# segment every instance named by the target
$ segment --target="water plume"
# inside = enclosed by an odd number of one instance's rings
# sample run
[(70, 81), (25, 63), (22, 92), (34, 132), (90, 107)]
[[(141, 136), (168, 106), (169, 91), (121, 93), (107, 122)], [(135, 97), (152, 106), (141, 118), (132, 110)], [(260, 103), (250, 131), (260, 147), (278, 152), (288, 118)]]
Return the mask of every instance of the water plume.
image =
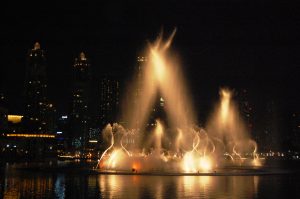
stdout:
[[(133, 94), (129, 101), (134, 103), (126, 106), (123, 110), (124, 116), (127, 120), (126, 127), (118, 124), (108, 125), (103, 131), (104, 140), (110, 143), (106, 150), (102, 154), (97, 166), (102, 170), (141, 172), (190, 172), (194, 173), (203, 172), (213, 172), (215, 169), (227, 164), (229, 159), (230, 164), (240, 165), (244, 165), (248, 164), (256, 166), (261, 165), (257, 153), (257, 145), (255, 141), (251, 140), (248, 132), (240, 116), (237, 108), (232, 98), (234, 93), (229, 89), (220, 89), (220, 101), (217, 105), (205, 129), (201, 127), (196, 126), (196, 119), (193, 106), (188, 93), (183, 76), (178, 63), (170, 49), (171, 44), (176, 31), (175, 29), (170, 37), (164, 41), (162, 33), (153, 43), (149, 43), (146, 57), (138, 57), (139, 67), (137, 77), (129, 89)], [(149, 118), (159, 96), (164, 102), (163, 110), (166, 114), (167, 118), (157, 118), (155, 124), (148, 125)]]

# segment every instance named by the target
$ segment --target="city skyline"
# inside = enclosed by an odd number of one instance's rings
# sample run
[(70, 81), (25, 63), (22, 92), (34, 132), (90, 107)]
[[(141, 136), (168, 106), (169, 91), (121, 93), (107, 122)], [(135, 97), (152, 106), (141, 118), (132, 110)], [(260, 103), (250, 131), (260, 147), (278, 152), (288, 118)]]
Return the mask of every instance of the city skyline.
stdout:
[(100, 6), (90, 3), (75, 3), (71, 5), (66, 3), (42, 5), (38, 3), (27, 2), (16, 8), (8, 2), (2, 16), (7, 20), (1, 32), (1, 50), (3, 58), (1, 73), (0, 89), (4, 91), (11, 102), (10, 110), (17, 109), (20, 92), (23, 88), (26, 53), (37, 40), (46, 51), (48, 59), (49, 91), (49, 98), (58, 105), (58, 110), (64, 112), (68, 101), (67, 93), (71, 93), (71, 72), (73, 59), (83, 50), (88, 55), (93, 66), (93, 73), (97, 78), (110, 74), (124, 81), (132, 77), (136, 58), (143, 50), (147, 46), (147, 42), (153, 40), (162, 29), (166, 32), (171, 32), (175, 26), (178, 30), (174, 42), (174, 49), (180, 56), (188, 84), (194, 99), (205, 107), (211, 105), (211, 101), (217, 97), (219, 87), (224, 86), (235, 88), (248, 88), (252, 90), (256, 99), (265, 99), (272, 98), (278, 100), (290, 109), (294, 107), (298, 108), (299, 95), (294, 91), (299, 89), (299, 70), (297, 66), (299, 62), (296, 24), (297, 19), (293, 12), (295, 8), (278, 4), (269, 5), (267, 0), (259, 4), (233, 2), (224, 3), (215, 4), (206, 1), (195, 3), (184, 3), (166, 2), (162, 3), (156, 8), (155, 2), (137, 4), (133, 1), (128, 3), (108, 2), (104, 3)]
[(0, 198), (194, 198), (300, 198), (300, 39), (300, 1), (277, 2), (270, 0), (159, 0), (59, 1), (27, 1), (17, 2), (7, 1), (2, 2), (0, 43)]
[[(163, 2), (157, 8), (154, 2), (129, 3), (107, 2), (100, 6), (90, 3), (69, 5), (65, 3), (48, 5), (47, 9), (39, 3), (32, 7), (32, 2), (24, 3), (22, 9), (16, 7), (14, 12), (8, 12), (14, 6), (7, 3), (7, 9), (2, 14), (7, 21), (1, 34), (2, 42), (1, 49), (3, 58), (1, 70), (0, 90), (8, 101), (7, 106), (11, 114), (20, 114), (22, 107), (21, 103), (24, 89), (26, 61), (26, 52), (38, 41), (47, 54), (47, 72), (48, 98), (54, 105), (59, 113), (64, 114), (69, 112), (69, 105), (72, 95), (72, 70), (74, 57), (78, 56), (80, 52), (85, 52), (90, 61), (94, 82), (100, 82), (103, 77), (109, 76), (120, 81), (120, 89), (119, 100), (121, 104), (124, 100), (124, 90), (134, 75), (137, 57), (142, 55), (149, 42), (153, 41), (160, 32), (170, 33), (176, 26), (177, 30), (172, 49), (177, 55), (183, 67), (183, 71), (200, 124), (205, 123), (218, 99), (218, 92), (221, 87), (229, 87), (239, 93), (243, 88), (247, 90), (249, 99), (253, 105), (254, 126), (263, 126), (262, 121), (276, 123), (277, 129), (282, 134), (296, 128), (288, 126), (297, 124), (299, 120), (291, 119), (293, 114), (299, 115), (300, 109), (300, 96), (297, 91), (300, 87), (299, 77), (300, 71), (298, 65), (300, 61), (297, 34), (295, 9), (292, 5), (268, 4), (267, 0), (260, 3), (241, 3), (233, 1), (225, 3), (220, 0), (218, 4), (207, 1), (193, 3)], [(97, 103), (98, 98), (91, 96), (93, 103)], [(273, 113), (272, 117), (268, 116), (268, 112)], [(272, 106), (275, 111), (268, 111)], [(264, 133), (263, 128), (259, 130)]]

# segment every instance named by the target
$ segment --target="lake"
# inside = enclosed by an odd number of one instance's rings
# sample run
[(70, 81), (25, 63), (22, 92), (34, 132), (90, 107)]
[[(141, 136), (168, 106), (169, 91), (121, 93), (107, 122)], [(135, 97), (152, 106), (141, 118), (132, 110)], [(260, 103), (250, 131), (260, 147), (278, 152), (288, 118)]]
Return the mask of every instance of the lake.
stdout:
[(154, 176), (132, 175), (114, 175), (92, 174), (76, 167), (71, 167), (66, 170), (59, 170), (43, 171), (32, 169), (18, 169), (15, 164), (10, 164), (6, 163), (1, 167), (0, 192), (0, 198), (102, 198), (131, 198), (129, 199), (139, 198), (220, 198), (300, 198), (300, 176), (298, 173), (252, 176)]

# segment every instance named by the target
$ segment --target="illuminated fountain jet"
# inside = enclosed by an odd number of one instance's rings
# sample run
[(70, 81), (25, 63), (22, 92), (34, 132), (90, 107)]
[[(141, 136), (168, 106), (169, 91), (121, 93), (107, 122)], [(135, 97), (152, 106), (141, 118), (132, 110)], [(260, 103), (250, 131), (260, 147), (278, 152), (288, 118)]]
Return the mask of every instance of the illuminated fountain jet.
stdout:
[[(212, 137), (222, 143), (223, 147), (218, 147), (219, 150), (217, 155), (222, 156), (224, 155), (229, 157), (229, 159), (236, 163), (241, 164), (251, 164), (256, 166), (260, 165), (257, 152), (257, 145), (255, 141), (251, 139), (249, 133), (242, 120), (240, 116), (237, 108), (234, 103), (232, 99), (232, 92), (228, 89), (220, 89), (220, 102), (207, 127), (208, 131)], [(244, 157), (247, 155), (250, 156), (250, 162), (244, 161), (248, 158)]]
[[(257, 153), (256, 155), (257, 147), (255, 141), (251, 140), (240, 118), (232, 100), (232, 93), (227, 89), (221, 89), (220, 94), (221, 99), (206, 129), (195, 126), (196, 120), (192, 105), (176, 57), (169, 49), (175, 33), (175, 30), (168, 39), (164, 41), (161, 34), (154, 43), (149, 44), (147, 52), (148, 61), (143, 64), (142, 71), (142, 75), (143, 79), (139, 82), (142, 92), (134, 106), (125, 106), (123, 113), (128, 122), (129, 130), (118, 124), (108, 125), (103, 131), (104, 140), (106, 140), (110, 143), (98, 162), (97, 168), (109, 171), (156, 172), (183, 172), (185, 173), (212, 172), (223, 163), (224, 155), (228, 156), (233, 164), (242, 165), (245, 161), (244, 153), (252, 153), (252, 165), (259, 165)], [(145, 127), (158, 93), (160, 94), (166, 103), (164, 107), (167, 116), (168, 124), (167, 128), (158, 118), (154, 129), (147, 131)], [(137, 85), (133, 84), (131, 90)]]

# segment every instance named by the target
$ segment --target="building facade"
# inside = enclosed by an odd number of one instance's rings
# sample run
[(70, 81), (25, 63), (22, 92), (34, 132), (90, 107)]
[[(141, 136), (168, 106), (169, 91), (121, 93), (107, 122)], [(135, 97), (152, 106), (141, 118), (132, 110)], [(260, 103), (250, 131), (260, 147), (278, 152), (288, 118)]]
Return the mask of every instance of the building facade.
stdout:
[(72, 142), (72, 146), (76, 148), (84, 148), (88, 140), (89, 124), (90, 120), (89, 105), (90, 87), (91, 81), (90, 64), (88, 59), (82, 51), (79, 56), (75, 59), (73, 67), (73, 81), (72, 100), (72, 104), (70, 118), (70, 135)]
[(36, 42), (33, 49), (29, 50), (27, 57), (27, 63), (25, 83), (25, 106), (23, 122), (24, 124), (24, 133), (54, 133), (55, 109), (52, 103), (50, 103), (47, 97), (47, 83), (46, 60), (45, 51), (41, 49), (40, 44)]
[(100, 84), (100, 119), (101, 127), (103, 128), (106, 124), (111, 123), (117, 122), (117, 118), (119, 111), (119, 87), (120, 89), (119, 81), (113, 78), (112, 78), (105, 77), (101, 79)]

